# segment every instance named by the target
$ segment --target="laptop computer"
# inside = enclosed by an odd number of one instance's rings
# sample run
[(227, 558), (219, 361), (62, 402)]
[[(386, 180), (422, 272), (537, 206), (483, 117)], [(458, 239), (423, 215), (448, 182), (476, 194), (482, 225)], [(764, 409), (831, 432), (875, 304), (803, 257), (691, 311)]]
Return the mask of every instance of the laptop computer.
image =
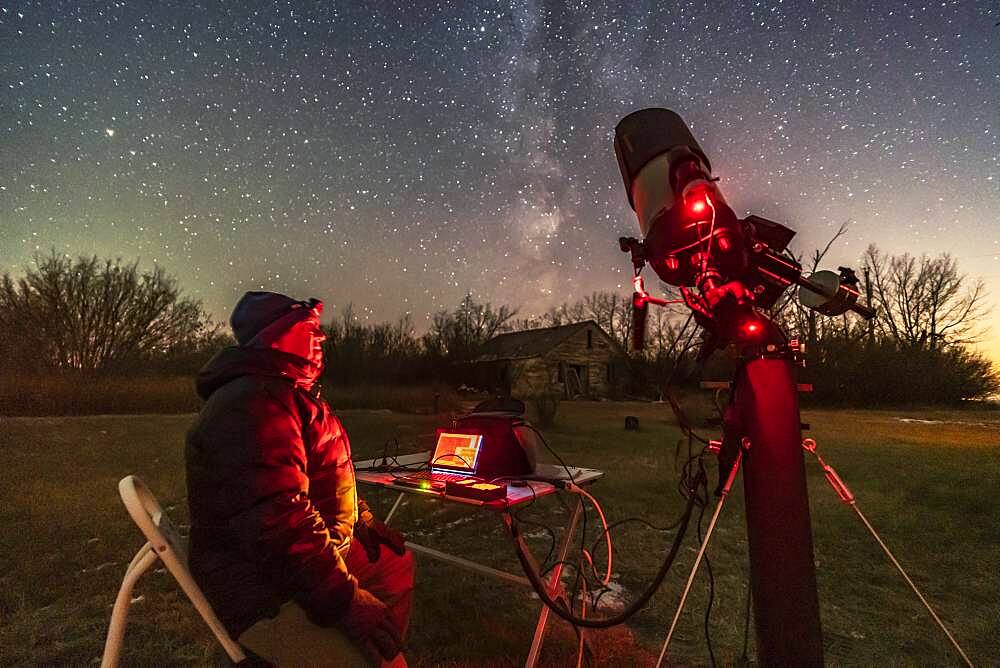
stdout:
[(396, 477), (393, 482), (400, 485), (429, 490), (443, 490), (447, 484), (471, 479), (475, 479), (483, 444), (483, 434), (464, 434), (441, 431), (438, 434), (435, 450), (429, 462), (429, 470), (423, 470)]

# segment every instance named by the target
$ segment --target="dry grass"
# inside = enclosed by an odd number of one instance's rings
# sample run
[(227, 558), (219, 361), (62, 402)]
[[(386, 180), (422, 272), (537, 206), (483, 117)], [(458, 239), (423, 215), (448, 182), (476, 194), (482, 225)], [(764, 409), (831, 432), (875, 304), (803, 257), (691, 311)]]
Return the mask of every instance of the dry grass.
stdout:
[[(0, 376), (0, 416), (48, 416), (134, 414), (172, 414), (198, 411), (202, 403), (195, 393), (194, 378), (189, 376), (125, 376), (50, 373), (46, 374)], [(457, 409), (463, 399), (454, 391), (445, 386), (431, 385), (401, 386), (366, 384), (350, 387), (324, 387), (324, 396), (337, 409), (387, 409), (401, 412), (420, 413), (446, 412)]]
[(195, 394), (193, 378), (186, 376), (120, 376), (48, 373), (42, 374), (0, 376), (0, 414), (10, 416), (95, 415), (105, 414), (176, 413), (198, 411), (201, 402)]
[(335, 410), (348, 409), (386, 409), (399, 412), (414, 413), (441, 413), (458, 409), (462, 402), (461, 396), (453, 390), (443, 385), (398, 386), (374, 384), (365, 384), (349, 387), (325, 386), (323, 392), (324, 396)]

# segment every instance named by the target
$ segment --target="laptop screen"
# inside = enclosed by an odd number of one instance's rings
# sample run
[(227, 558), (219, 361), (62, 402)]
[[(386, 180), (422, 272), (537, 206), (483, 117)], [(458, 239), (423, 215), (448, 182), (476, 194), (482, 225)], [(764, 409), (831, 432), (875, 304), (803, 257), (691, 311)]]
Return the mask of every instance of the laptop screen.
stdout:
[(442, 432), (438, 435), (437, 444), (430, 464), (432, 471), (475, 473), (483, 438), (481, 434), (461, 434)]

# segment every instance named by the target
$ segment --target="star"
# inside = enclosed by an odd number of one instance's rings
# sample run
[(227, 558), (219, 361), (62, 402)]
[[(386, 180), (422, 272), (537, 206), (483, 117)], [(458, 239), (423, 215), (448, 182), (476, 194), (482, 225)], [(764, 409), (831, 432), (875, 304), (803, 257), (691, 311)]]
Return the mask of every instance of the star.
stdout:
[(943, 3), (918, 8), (897, 0), (834, 7), (795, 0), (778, 3), (737, 3), (707, 10), (691, 0), (673, 3), (612, 5), (580, 3), (425, 3), (360, 11), (347, 6), (154, 5), (141, 13), (127, 3), (67, 5), (27, 2), (31, 9), (0, 11), (0, 42), (9, 48), (0, 63), (0, 131), (8, 150), (0, 166), (0, 203), (5, 213), (0, 263), (13, 270), (47, 249), (159, 263), (222, 321), (248, 284), (320, 296), (389, 322), (407, 310), (421, 320), (472, 293), (534, 314), (598, 291), (615, 291), (628, 261), (618, 250), (617, 237), (639, 234), (612, 151), (613, 127), (628, 113), (647, 106), (671, 107), (685, 119), (708, 154), (725, 196), (738, 213), (768, 216), (796, 230), (793, 247), (802, 254), (823, 246), (843, 221), (855, 221), (826, 257), (830, 267), (856, 265), (870, 242), (892, 253), (952, 253), (971, 277), (983, 276), (992, 294), (1000, 296), (1000, 265), (982, 250), (1000, 243), (995, 212), (1000, 209), (1000, 126), (1000, 49), (995, 2)]

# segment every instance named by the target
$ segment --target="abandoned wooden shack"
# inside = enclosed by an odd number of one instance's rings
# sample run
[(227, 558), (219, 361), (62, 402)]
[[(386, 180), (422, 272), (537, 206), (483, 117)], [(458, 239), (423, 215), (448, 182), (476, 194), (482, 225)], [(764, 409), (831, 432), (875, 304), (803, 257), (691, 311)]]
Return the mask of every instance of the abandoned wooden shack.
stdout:
[(623, 349), (593, 319), (568, 325), (504, 333), (490, 340), (481, 348), (478, 355), (471, 363), (472, 380), (478, 387), (502, 393), (509, 388), (511, 396), (523, 398), (548, 393), (554, 393), (565, 398), (600, 398), (613, 396), (616, 389), (624, 384), (628, 372), (627, 357)]

